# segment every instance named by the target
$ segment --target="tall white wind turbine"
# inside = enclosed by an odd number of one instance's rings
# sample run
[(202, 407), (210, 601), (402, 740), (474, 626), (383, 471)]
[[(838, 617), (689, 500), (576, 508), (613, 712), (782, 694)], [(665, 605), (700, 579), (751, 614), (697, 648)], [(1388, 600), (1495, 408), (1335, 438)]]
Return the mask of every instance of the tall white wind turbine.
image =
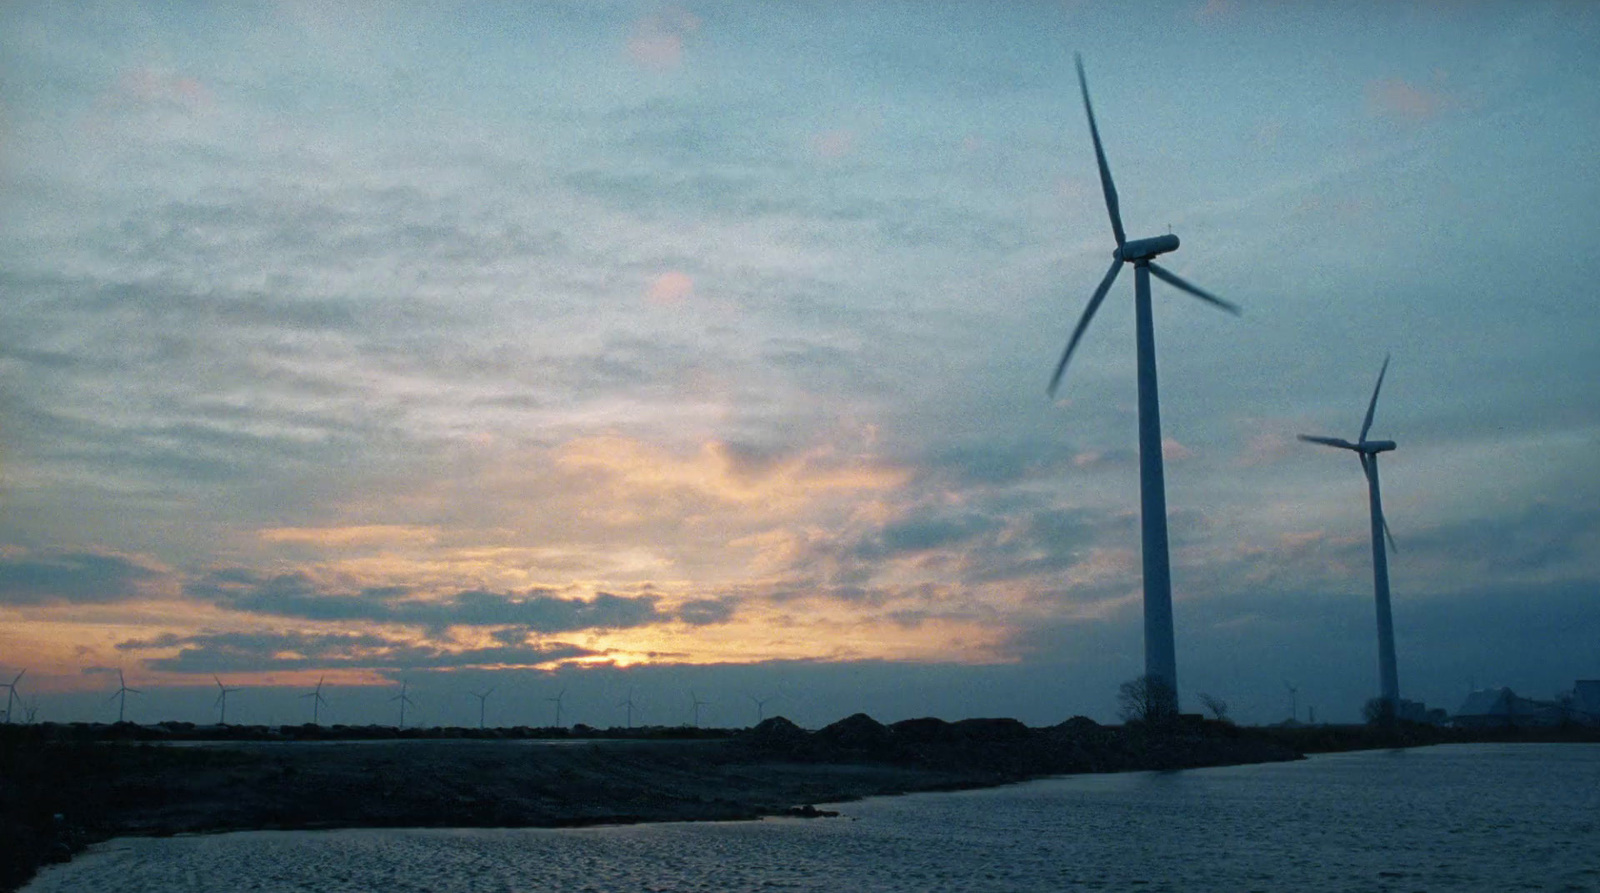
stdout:
[(13, 720), (13, 709), (12, 705), (14, 700), (20, 700), (20, 696), (17, 691), (17, 687), (21, 679), (26, 673), (26, 669), (22, 669), (10, 683), (6, 683), (0, 684), (0, 687), (6, 688), (7, 692), (7, 697), (5, 715), (5, 720), (6, 724), (10, 724)]
[(1239, 308), (1189, 283), (1154, 262), (1155, 257), (1178, 249), (1179, 237), (1171, 234), (1129, 241), (1125, 237), (1117, 195), (1094, 118), (1081, 57), (1076, 60), (1080, 87), (1092, 138), (1103, 192), (1115, 242), (1113, 261), (1082, 314), (1051, 379), (1048, 390), (1054, 397), (1074, 350), (1125, 263), (1134, 265), (1139, 432), (1146, 677), (1164, 683), (1173, 701), (1164, 708), (1176, 711), (1177, 683), (1168, 540), (1157, 379), (1149, 278), (1152, 274), (1176, 288), (1221, 309), (1238, 315)]
[(314, 690), (299, 696), (302, 699), (310, 698), (313, 706), (313, 725), (319, 725), (319, 707), (327, 704), (326, 698), (321, 694), (325, 677), (319, 677), (319, 680)]
[(399, 723), (398, 728), (403, 729), (405, 726), (405, 711), (408, 704), (414, 706), (414, 701), (411, 700), (407, 694), (408, 684), (406, 680), (402, 680), (402, 687), (400, 693), (389, 699), (392, 702), (399, 701)]
[(228, 688), (223, 685), (218, 677), (214, 675), (214, 680), (219, 690), (219, 695), (213, 705), (220, 708), (219, 719), (219, 725), (226, 725), (225, 717), (226, 715), (226, 698), (229, 693), (237, 692), (239, 688)]
[(627, 728), (631, 729), (633, 712), (636, 706), (633, 700), (633, 692), (630, 687), (627, 699), (619, 702), (617, 706), (626, 708), (626, 716)]
[(1304, 441), (1352, 451), (1357, 454), (1369, 485), (1369, 504), (1372, 532), (1372, 546), (1379, 656), (1380, 694), (1390, 716), (1399, 705), (1399, 693), (1385, 539), (1392, 549), (1394, 543), (1382, 510), (1377, 457), (1379, 453), (1395, 450), (1397, 444), (1391, 440), (1366, 440), (1374, 419), (1376, 404), (1389, 361), (1386, 355), (1356, 442), (1330, 437), (1298, 435)]
[(554, 704), (554, 727), (561, 728), (561, 712), (566, 689), (563, 687), (557, 696), (543, 699)]
[(118, 723), (124, 722), (125, 713), (125, 702), (127, 694), (142, 694), (142, 691), (130, 688), (126, 686), (123, 672), (120, 668), (117, 670), (119, 679), (119, 689), (107, 700), (117, 700), (119, 703), (119, 714)]
[(488, 696), (494, 692), (496, 687), (492, 686), (482, 693), (472, 692), (471, 694), (480, 700), (480, 729), (485, 728), (485, 720), (486, 700)]

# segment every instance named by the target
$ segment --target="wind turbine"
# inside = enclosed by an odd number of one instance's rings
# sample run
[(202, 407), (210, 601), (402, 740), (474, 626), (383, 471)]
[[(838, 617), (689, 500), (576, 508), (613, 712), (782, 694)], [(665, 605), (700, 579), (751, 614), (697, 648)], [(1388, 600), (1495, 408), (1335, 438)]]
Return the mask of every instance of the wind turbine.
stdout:
[(1366, 440), (1374, 419), (1376, 404), (1390, 359), (1386, 355), (1356, 442), (1330, 437), (1299, 435), (1300, 440), (1356, 452), (1368, 482), (1377, 624), (1381, 697), (1391, 714), (1398, 707), (1399, 691), (1391, 610), (1385, 537), (1392, 549), (1394, 542), (1382, 510), (1377, 457), (1379, 453), (1395, 450), (1397, 444), (1391, 440)]
[(709, 703), (698, 698), (697, 694), (692, 689), (690, 692), (693, 705), (694, 727), (699, 729), (700, 723), (700, 707), (709, 705)]
[(630, 687), (628, 697), (624, 700), (619, 702), (617, 706), (621, 706), (626, 708), (627, 728), (632, 729), (632, 715), (635, 705), (632, 698), (633, 692)]
[(11, 682), (2, 684), (8, 691), (6, 707), (6, 724), (11, 724), (13, 718), (12, 705), (14, 699), (21, 700), (16, 692), (16, 688), (19, 683), (21, 678), (26, 674), (26, 668), (18, 673)]
[(483, 693), (472, 692), (471, 694), (480, 700), (480, 729), (485, 728), (484, 715), (485, 717), (486, 700), (489, 695), (493, 693), (496, 688), (492, 686)]
[(1156, 363), (1149, 278), (1151, 274), (1180, 290), (1228, 312), (1238, 314), (1239, 308), (1189, 283), (1154, 262), (1155, 257), (1178, 249), (1179, 237), (1171, 234), (1129, 241), (1125, 237), (1117, 195), (1095, 121), (1080, 54), (1075, 61), (1107, 210), (1116, 245), (1111, 266), (1093, 294), (1072, 334), (1047, 388), (1054, 397), (1076, 346), (1125, 263), (1134, 265), (1142, 541), (1146, 677), (1163, 682), (1172, 700), (1169, 709), (1176, 711), (1177, 686), (1165, 493)]
[(112, 700), (119, 700), (119, 714), (118, 723), (123, 722), (125, 713), (125, 699), (127, 694), (143, 694), (140, 690), (128, 688), (125, 683), (125, 679), (123, 675), (123, 671), (120, 668), (117, 670), (119, 678), (119, 690), (108, 699), (108, 703)]
[(758, 724), (764, 720), (764, 705), (774, 699), (777, 695), (770, 695), (765, 698), (757, 698), (757, 696), (746, 694), (756, 705), (758, 709)]
[(544, 699), (555, 704), (555, 712), (554, 727), (561, 728), (561, 710), (566, 689), (564, 688), (554, 697), (548, 697)]
[(407, 696), (407, 689), (408, 683), (402, 679), (402, 689), (399, 694), (389, 699), (391, 702), (395, 701), (399, 701), (399, 728), (403, 729), (405, 725), (405, 709), (407, 704), (414, 706), (414, 702)]
[(316, 687), (312, 692), (306, 693), (299, 696), (302, 699), (311, 698), (313, 706), (313, 725), (319, 725), (319, 707), (327, 704), (326, 699), (322, 696), (321, 692), (323, 685), (324, 677), (320, 677)]
[(219, 689), (219, 695), (213, 706), (220, 706), (219, 725), (226, 725), (225, 719), (226, 707), (226, 697), (228, 693), (235, 692), (240, 689), (234, 688), (227, 688), (221, 683), (219, 678), (214, 675), (214, 679)]
[(1285, 680), (1284, 684), (1291, 697), (1291, 720), (1297, 720), (1298, 716), (1298, 704), (1297, 699), (1298, 691), (1298, 687)]

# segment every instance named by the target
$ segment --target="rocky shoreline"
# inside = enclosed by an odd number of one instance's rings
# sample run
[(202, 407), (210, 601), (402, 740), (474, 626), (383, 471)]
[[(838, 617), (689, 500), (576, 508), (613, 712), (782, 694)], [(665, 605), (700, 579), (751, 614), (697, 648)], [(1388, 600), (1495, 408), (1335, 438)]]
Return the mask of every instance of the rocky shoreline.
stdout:
[(777, 815), (824, 816), (814, 805), (878, 795), (991, 786), (1056, 774), (1179, 768), (1297, 759), (1300, 753), (1263, 735), (1226, 724), (1192, 721), (1164, 729), (1103, 726), (1081, 717), (1047, 728), (1030, 728), (1014, 720), (910, 720), (886, 726), (859, 714), (810, 733), (779, 717), (751, 729), (680, 739), (662, 737), (665, 731), (550, 744), (516, 740), (343, 741), (323, 744), (277, 741), (232, 741), (199, 747), (92, 741), (8, 729), (0, 759), (0, 817), (14, 831), (0, 840), (0, 890), (16, 890), (43, 864), (113, 836), (153, 836), (245, 830), (374, 827), (560, 827), (641, 822), (741, 820)]

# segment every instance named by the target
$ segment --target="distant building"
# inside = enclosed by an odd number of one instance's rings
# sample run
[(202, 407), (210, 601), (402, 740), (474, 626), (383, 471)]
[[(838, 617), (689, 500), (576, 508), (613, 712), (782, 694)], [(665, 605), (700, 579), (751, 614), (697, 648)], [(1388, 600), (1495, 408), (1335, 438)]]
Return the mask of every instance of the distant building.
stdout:
[(1561, 704), (1567, 713), (1569, 721), (1587, 725), (1600, 725), (1600, 680), (1577, 680), (1571, 693), (1562, 698)]
[(1465, 728), (1477, 728), (1509, 726), (1552, 726), (1562, 724), (1564, 711), (1561, 704), (1553, 701), (1540, 701), (1516, 695), (1510, 688), (1502, 688), (1472, 691), (1452, 718), (1454, 726)]

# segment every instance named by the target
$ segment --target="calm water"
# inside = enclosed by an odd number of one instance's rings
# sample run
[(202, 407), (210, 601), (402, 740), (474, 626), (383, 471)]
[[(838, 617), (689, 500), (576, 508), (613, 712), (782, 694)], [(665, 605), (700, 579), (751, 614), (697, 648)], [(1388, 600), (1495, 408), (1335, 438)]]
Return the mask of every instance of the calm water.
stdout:
[(48, 869), (26, 891), (67, 891), (521, 891), (880, 890), (884, 891), (1181, 890), (1438, 890), (1600, 890), (1600, 745), (1474, 745), (1313, 757), (1306, 762), (1179, 772), (1067, 777), (990, 790), (876, 799), (842, 805), (841, 819), (635, 826), (570, 830), (452, 830), (269, 832), (107, 842), (67, 866)]

